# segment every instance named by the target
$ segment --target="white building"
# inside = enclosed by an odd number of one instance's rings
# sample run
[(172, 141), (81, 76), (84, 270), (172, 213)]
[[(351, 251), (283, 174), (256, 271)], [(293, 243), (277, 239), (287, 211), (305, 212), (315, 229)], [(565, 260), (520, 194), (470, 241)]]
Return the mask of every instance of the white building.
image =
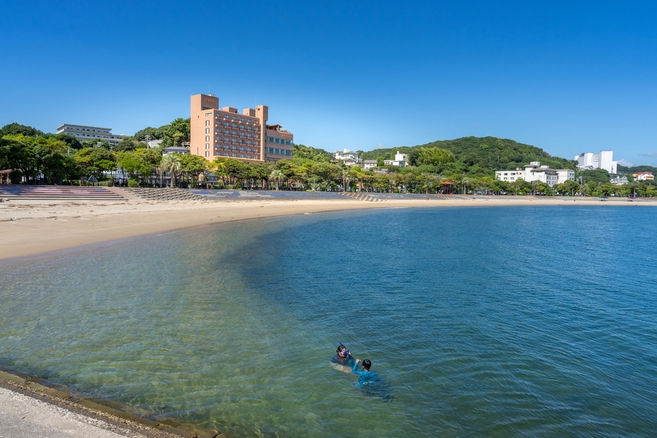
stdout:
[(555, 171), (557, 172), (558, 176), (558, 180), (557, 184), (561, 184), (568, 180), (573, 181), (575, 180), (575, 172), (574, 170), (566, 169), (556, 169)]
[(579, 170), (590, 169), (598, 169), (598, 168), (607, 170), (611, 174), (617, 174), (617, 161), (613, 161), (613, 150), (601, 150), (599, 154), (595, 154), (588, 152), (583, 153), (575, 157), (574, 160), (578, 162), (577, 166)]
[(408, 158), (407, 154), (403, 154), (398, 151), (397, 152), (394, 160), (384, 160), (384, 164), (393, 166), (404, 167), (408, 165)]
[(635, 174), (633, 174), (633, 178), (638, 181), (654, 181), (654, 175), (650, 172), (639, 172)]
[(349, 149), (344, 149), (342, 152), (338, 151), (335, 152), (334, 156), (336, 160), (348, 161), (359, 162), (359, 158), (357, 152), (350, 151)]
[(80, 141), (98, 139), (104, 140), (114, 146), (118, 144), (123, 139), (124, 135), (111, 134), (111, 128), (107, 128), (88, 126), (81, 125), (63, 124), (57, 128), (57, 134), (68, 134), (74, 136)]
[(378, 167), (377, 166), (377, 160), (364, 160), (363, 163), (363, 169), (367, 170)]
[(574, 181), (575, 177), (575, 173), (573, 170), (565, 169), (549, 169), (549, 167), (545, 165), (541, 167), (540, 162), (532, 162), (523, 169), (518, 168), (514, 171), (497, 171), (495, 172), (497, 180), (510, 182), (512, 183), (519, 179), (522, 179), (527, 182), (540, 181), (551, 187), (557, 184), (560, 184), (568, 180)]

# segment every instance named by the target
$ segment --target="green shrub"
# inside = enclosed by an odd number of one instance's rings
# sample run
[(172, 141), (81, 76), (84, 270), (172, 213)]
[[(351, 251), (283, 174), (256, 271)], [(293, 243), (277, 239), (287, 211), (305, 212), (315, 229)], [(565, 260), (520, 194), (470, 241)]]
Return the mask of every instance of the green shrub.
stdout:
[(132, 178), (131, 177), (128, 181), (128, 187), (139, 187), (139, 183), (136, 179)]

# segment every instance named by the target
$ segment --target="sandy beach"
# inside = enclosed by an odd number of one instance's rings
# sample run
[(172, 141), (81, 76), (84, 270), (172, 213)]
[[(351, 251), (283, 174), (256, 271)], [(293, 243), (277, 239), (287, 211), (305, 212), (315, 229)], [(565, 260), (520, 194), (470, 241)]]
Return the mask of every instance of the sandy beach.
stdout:
[(469, 198), (439, 199), (432, 197), (412, 199), (391, 199), (380, 202), (361, 201), (347, 198), (343, 200), (264, 200), (161, 202), (130, 201), (117, 203), (101, 202), (12, 201), (0, 203), (0, 259), (27, 256), (119, 239), (227, 222), (261, 218), (345, 210), (411, 207), (479, 207), (502, 206), (541, 206), (546, 205), (571, 206), (584, 205), (600, 207), (621, 206), (631, 207), (642, 206), (657, 206), (657, 201), (641, 200), (637, 202), (629, 202), (625, 199), (615, 199), (603, 202), (596, 198), (503, 197), (478, 196)]

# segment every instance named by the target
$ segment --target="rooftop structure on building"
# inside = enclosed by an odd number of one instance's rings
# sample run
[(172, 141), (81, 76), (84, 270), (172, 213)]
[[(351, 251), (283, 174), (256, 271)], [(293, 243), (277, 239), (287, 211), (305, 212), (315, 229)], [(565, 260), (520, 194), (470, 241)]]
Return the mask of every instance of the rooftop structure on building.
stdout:
[(189, 147), (179, 146), (169, 146), (171, 147), (166, 147), (162, 149), (162, 154), (165, 155), (172, 153), (184, 154), (188, 154), (190, 153), (190, 149)]
[(63, 124), (57, 128), (57, 134), (69, 134), (81, 141), (98, 139), (106, 141), (113, 146), (117, 145), (126, 135), (111, 134), (111, 128), (107, 128), (81, 125)]
[(267, 125), (268, 115), (268, 106), (259, 104), (256, 108), (245, 108), (240, 115), (237, 108), (226, 106), (219, 110), (219, 98), (213, 95), (197, 94), (190, 97), (190, 154), (202, 156), (211, 161), (218, 157), (232, 158), (244, 161), (255, 162), (275, 162), (282, 159), (291, 159), (293, 150), (293, 134), (284, 129), (279, 125)]
[(606, 170), (611, 174), (617, 174), (617, 161), (613, 161), (613, 150), (602, 150), (597, 155), (589, 152), (585, 152), (575, 157), (574, 160), (577, 161), (577, 166), (579, 170), (602, 169)]
[(532, 162), (523, 169), (519, 168), (512, 170), (495, 171), (495, 176), (497, 180), (510, 182), (512, 183), (520, 179), (527, 182), (540, 181), (551, 187), (557, 184), (561, 184), (568, 180), (574, 181), (575, 177), (575, 171), (568, 169), (551, 169), (546, 165), (541, 165), (540, 162)]

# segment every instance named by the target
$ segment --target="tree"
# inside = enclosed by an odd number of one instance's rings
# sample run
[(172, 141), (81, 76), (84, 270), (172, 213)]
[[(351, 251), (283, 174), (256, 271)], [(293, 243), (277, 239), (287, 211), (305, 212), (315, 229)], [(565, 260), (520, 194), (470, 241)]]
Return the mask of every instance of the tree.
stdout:
[(416, 160), (418, 164), (423, 164), (436, 166), (442, 164), (448, 163), (454, 161), (454, 157), (453, 153), (448, 150), (435, 147), (421, 147), (419, 153), (417, 160)]
[(115, 154), (107, 149), (104, 148), (88, 147), (77, 152), (73, 157), (80, 167), (80, 171), (83, 176), (94, 176), (100, 180), (103, 178), (103, 173), (113, 171), (117, 166), (117, 158)]
[(179, 145), (190, 140), (190, 119), (177, 118), (167, 125), (164, 125), (157, 129), (155, 137), (161, 139), (162, 143), (165, 147)]
[(175, 175), (182, 170), (182, 165), (181, 160), (179, 154), (172, 153), (167, 155), (163, 156), (161, 161), (160, 166), (164, 171), (169, 173), (171, 177), (170, 187), (174, 187), (174, 183)]
[(299, 144), (300, 145), (295, 144), (293, 147), (293, 157), (311, 161), (328, 163), (333, 158), (333, 154), (330, 153), (322, 149), (312, 147)]
[(63, 134), (46, 134), (46, 136), (55, 138), (56, 139), (62, 141), (67, 144), (69, 148), (74, 150), (78, 150), (82, 149), (82, 145), (80, 141), (74, 136), (70, 134), (66, 134), (62, 133)]
[(148, 147), (144, 144), (142, 144), (135, 140), (134, 137), (128, 136), (124, 136), (121, 140), (117, 145), (113, 147), (113, 150), (118, 151), (128, 151), (137, 149), (139, 146), (144, 147)]
[(275, 187), (276, 191), (278, 191), (280, 182), (286, 177), (280, 169), (273, 169), (269, 176), (269, 179), (274, 181), (275, 183)]
[(584, 183), (591, 181), (595, 182), (599, 184), (606, 183), (610, 182), (610, 176), (608, 171), (604, 169), (593, 169), (591, 170), (585, 170), (576, 172), (576, 177), (577, 179), (581, 178)]
[(208, 161), (203, 157), (195, 155), (187, 154), (180, 155), (181, 167), (182, 172), (187, 175), (188, 179), (192, 179), (192, 184), (194, 187), (199, 180), (199, 175), (204, 174), (208, 171), (209, 167)]
[(85, 148), (103, 148), (108, 150), (112, 150), (113, 148), (111, 144), (107, 141), (103, 139), (99, 139), (95, 138), (97, 139), (93, 139), (83, 140), (81, 143), (82, 147)]
[(14, 122), (6, 125), (0, 128), (0, 137), (3, 137), (7, 135), (15, 136), (18, 135), (22, 135), (26, 137), (35, 137), (40, 136), (45, 134), (43, 132), (33, 127), (20, 124)]
[(159, 139), (161, 138), (161, 134), (157, 128), (148, 127), (141, 130), (134, 134), (133, 138), (137, 141), (144, 142), (148, 140)]
[(6, 135), (1, 139), (0, 148), (0, 167), (14, 170), (11, 175), (12, 184), (20, 182), (23, 177), (27, 178), (29, 183), (29, 178), (32, 173), (30, 170), (35, 166), (35, 157), (33, 151), (32, 143), (25, 140), (31, 138), (20, 135)]
[(122, 151), (117, 154), (117, 165), (127, 172), (132, 179), (138, 179), (142, 181), (152, 177), (162, 158), (158, 149), (142, 148), (133, 151)]

